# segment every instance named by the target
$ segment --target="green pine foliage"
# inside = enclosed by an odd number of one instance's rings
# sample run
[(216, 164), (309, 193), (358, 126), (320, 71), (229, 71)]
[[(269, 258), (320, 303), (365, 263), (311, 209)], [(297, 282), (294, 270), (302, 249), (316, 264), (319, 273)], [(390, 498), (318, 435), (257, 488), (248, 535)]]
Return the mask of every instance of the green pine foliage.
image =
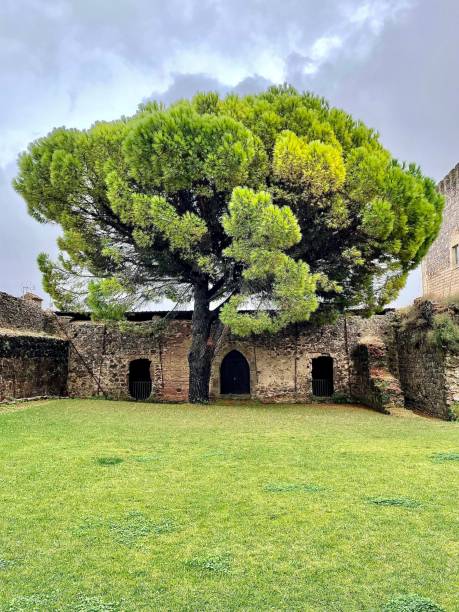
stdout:
[[(216, 93), (202, 93), (167, 107), (154, 102), (142, 105), (134, 116), (111, 122), (100, 122), (86, 130), (59, 128), (30, 144), (20, 158), (15, 188), (26, 200), (30, 214), (40, 222), (53, 222), (61, 225), (60, 254), (56, 263), (43, 254), (38, 258), (46, 290), (60, 308), (90, 308), (97, 318), (121, 319), (124, 311), (142, 302), (169, 297), (188, 300), (197, 282), (208, 284), (208, 301), (229, 300), (221, 310), (221, 320), (240, 335), (264, 331), (276, 331), (288, 323), (307, 320), (317, 308), (332, 313), (357, 304), (373, 311), (392, 300), (404, 284), (409, 271), (416, 267), (436, 236), (440, 224), (443, 201), (432, 180), (424, 177), (418, 168), (398, 163), (380, 143), (378, 134), (343, 111), (330, 106), (324, 99), (283, 86), (273, 87), (261, 94), (241, 97), (231, 94), (222, 99)], [(246, 304), (256, 304), (256, 312), (240, 313)]]
[(428, 341), (431, 345), (441, 349), (445, 349), (455, 353), (459, 353), (459, 326), (450, 313), (440, 313), (433, 316), (432, 325), (427, 334)]

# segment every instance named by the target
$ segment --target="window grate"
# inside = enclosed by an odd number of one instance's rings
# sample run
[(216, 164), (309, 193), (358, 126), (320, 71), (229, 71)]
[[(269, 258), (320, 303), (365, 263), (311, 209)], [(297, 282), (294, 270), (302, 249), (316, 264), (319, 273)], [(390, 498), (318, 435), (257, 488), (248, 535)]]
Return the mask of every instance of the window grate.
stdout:
[(332, 380), (328, 379), (312, 379), (312, 385), (313, 395), (319, 397), (328, 397), (332, 396), (333, 392), (333, 384)]
[(152, 380), (148, 381), (134, 381), (130, 382), (129, 387), (129, 392), (132, 397), (137, 400), (145, 400), (149, 398), (151, 394), (152, 390)]

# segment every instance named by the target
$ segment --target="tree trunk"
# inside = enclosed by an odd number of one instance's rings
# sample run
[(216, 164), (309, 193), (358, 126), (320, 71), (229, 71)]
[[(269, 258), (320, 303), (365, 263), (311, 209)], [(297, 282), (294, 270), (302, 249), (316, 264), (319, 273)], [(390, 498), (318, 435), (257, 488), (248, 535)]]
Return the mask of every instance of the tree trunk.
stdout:
[(208, 283), (205, 281), (194, 284), (194, 307), (192, 319), (192, 337), (191, 348), (188, 356), (189, 368), (189, 402), (194, 403), (209, 403), (209, 386), (212, 362), (214, 356), (216, 344), (223, 330), (223, 325), (213, 315), (210, 309), (208, 290)]

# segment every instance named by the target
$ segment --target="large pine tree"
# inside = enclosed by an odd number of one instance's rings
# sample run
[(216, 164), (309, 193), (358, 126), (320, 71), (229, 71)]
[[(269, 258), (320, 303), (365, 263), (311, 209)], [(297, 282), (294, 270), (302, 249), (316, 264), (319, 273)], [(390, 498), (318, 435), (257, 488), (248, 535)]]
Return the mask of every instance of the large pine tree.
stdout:
[(122, 318), (124, 311), (142, 302), (168, 297), (178, 300), (194, 299), (190, 357), (190, 402), (206, 402), (214, 348), (225, 324), (237, 335), (277, 331), (290, 323), (305, 321), (315, 312), (318, 320), (327, 320), (350, 306), (363, 306), (370, 313), (390, 302), (404, 285), (408, 272), (417, 266), (438, 232), (443, 202), (432, 180), (424, 177), (416, 166), (400, 164), (381, 146), (377, 133), (317, 96), (277, 86), (259, 95), (221, 98), (215, 93), (198, 94), (190, 101), (181, 101), (167, 108), (155, 103), (143, 104), (132, 118), (97, 123), (87, 131), (61, 128), (32, 143), (20, 159), (15, 188), (26, 200), (30, 214), (41, 222), (57, 222), (64, 232), (58, 242), (61, 253), (56, 263), (43, 254), (38, 257), (45, 288), (60, 308), (90, 308), (96, 318)]

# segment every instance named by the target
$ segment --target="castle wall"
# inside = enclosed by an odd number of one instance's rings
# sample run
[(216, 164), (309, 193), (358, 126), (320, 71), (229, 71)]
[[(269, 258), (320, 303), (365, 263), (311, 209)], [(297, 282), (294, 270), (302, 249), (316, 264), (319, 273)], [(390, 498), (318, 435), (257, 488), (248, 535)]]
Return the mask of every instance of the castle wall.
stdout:
[[(368, 393), (368, 384), (365, 380), (371, 373), (357, 369), (354, 352), (358, 344), (370, 337), (383, 337), (385, 342), (393, 343), (391, 318), (384, 316), (363, 319), (357, 316), (340, 317), (336, 324), (317, 328), (307, 324), (291, 326), (277, 335), (264, 335), (241, 339), (226, 333), (219, 342), (212, 367), (210, 386), (211, 399), (220, 398), (220, 367), (223, 359), (231, 350), (239, 350), (249, 363), (251, 398), (265, 402), (304, 402), (313, 400), (312, 377), (312, 362), (315, 357), (330, 356), (333, 360), (333, 378), (334, 394), (362, 400), (380, 410), (386, 410), (383, 397), (373, 402), (374, 396)], [(69, 363), (68, 389), (71, 396), (107, 395), (119, 399), (129, 399), (129, 363), (137, 359), (149, 359), (153, 387), (151, 399), (158, 401), (186, 401), (188, 394), (188, 355), (191, 338), (191, 320), (172, 320), (162, 332), (158, 332), (159, 319), (151, 322), (130, 323), (127, 331), (114, 326), (83, 321), (74, 321), (68, 325), (67, 332), (71, 340)], [(379, 365), (389, 377), (390, 360), (388, 355), (396, 352), (393, 346), (385, 354), (384, 363)], [(392, 359), (392, 367), (396, 367), (396, 360)], [(386, 404), (394, 403), (391, 396)]]
[(48, 311), (42, 310), (40, 306), (33, 302), (20, 298), (15, 297), (0, 291), (0, 329), (10, 329), (25, 330), (52, 335), (59, 335), (58, 323), (55, 316)]
[[(314, 402), (312, 375), (313, 359), (326, 355), (333, 360), (333, 395), (357, 401), (386, 413), (403, 405), (405, 400), (409, 406), (441, 418), (450, 418), (454, 407), (459, 401), (459, 356), (431, 346), (427, 340), (426, 320), (437, 312), (438, 306), (424, 301), (427, 318), (415, 334), (409, 326), (400, 325), (400, 316), (390, 312), (367, 319), (354, 315), (339, 318), (335, 324), (315, 328), (312, 324), (292, 325), (276, 335), (264, 335), (243, 339), (225, 333), (218, 343), (211, 373), (210, 394), (215, 401), (221, 397), (220, 368), (225, 355), (236, 349), (246, 357), (250, 370), (250, 397), (263, 402)], [(0, 399), (69, 394), (76, 397), (108, 396), (117, 399), (129, 399), (129, 365), (132, 360), (149, 359), (152, 384), (151, 401), (186, 401), (188, 396), (188, 356), (191, 339), (191, 322), (189, 318), (178, 318), (167, 323), (159, 316), (150, 321), (127, 323), (122, 327), (61, 316), (57, 319), (52, 313), (43, 312), (38, 305), (0, 293)]]
[(232, 350), (238, 350), (245, 356), (250, 365), (251, 377), (251, 397), (263, 401), (274, 401), (295, 402), (310, 401), (313, 397), (311, 372), (313, 358), (321, 356), (329, 356), (333, 358), (334, 393), (349, 396), (349, 366), (344, 333), (344, 320), (342, 319), (336, 324), (317, 328), (307, 325), (291, 326), (284, 331), (275, 335), (266, 335), (245, 339), (240, 339), (230, 335), (222, 340), (214, 359), (211, 378), (211, 396), (217, 399), (220, 395), (220, 365), (225, 355)]
[(375, 315), (366, 319), (354, 316), (348, 318), (348, 342), (350, 357), (350, 395), (361, 403), (372, 407), (382, 412), (389, 413), (396, 408), (404, 407), (404, 398), (399, 384), (398, 355), (396, 343), (395, 328), (397, 317), (394, 312), (388, 312), (383, 315)]
[(23, 398), (47, 395), (57, 396), (66, 395), (68, 343), (61, 339), (43, 336), (24, 335), (9, 335), (3, 332), (0, 336), (0, 401), (6, 398)]
[(425, 297), (437, 299), (459, 294), (459, 266), (454, 261), (452, 246), (459, 244), (459, 163), (438, 185), (439, 190), (445, 197), (445, 207), (443, 213), (442, 225), (438, 236), (432, 245), (422, 264), (423, 288), (423, 293)]
[(455, 307), (427, 301), (417, 300), (411, 310), (401, 318), (401, 323), (397, 330), (397, 344), (399, 364), (399, 377), (407, 405), (422, 412), (444, 419), (454, 418), (454, 408), (459, 402), (459, 355), (428, 337), (435, 323), (435, 317), (439, 314), (449, 317), (453, 324), (459, 324), (459, 317)]
[(441, 351), (434, 350), (421, 340), (413, 338), (412, 330), (399, 331), (398, 338), (400, 383), (404, 393), (407, 405), (423, 412), (443, 418), (448, 418), (449, 410), (447, 402), (445, 356)]
[(353, 371), (354, 369), (352, 396), (364, 404), (372, 407), (382, 412), (390, 414), (394, 409), (404, 407), (405, 402), (398, 378), (391, 373), (388, 364), (388, 355), (387, 346), (378, 338), (370, 341), (360, 342), (353, 352)]
[(0, 291), (0, 400), (48, 395), (64, 395), (66, 392), (68, 343), (57, 335), (59, 325), (53, 313), (43, 311), (37, 303), (14, 297)]
[(188, 363), (187, 359), (190, 342), (190, 321), (173, 321), (161, 336), (157, 335), (155, 322), (130, 324), (132, 331), (122, 331), (115, 326), (85, 321), (78, 321), (69, 325), (67, 331), (71, 340), (68, 383), (69, 394), (73, 396), (82, 396), (105, 395), (118, 399), (129, 399), (129, 363), (136, 359), (147, 359), (151, 362), (150, 369), (151, 378), (153, 382), (152, 399), (174, 401), (186, 401), (188, 394)]

